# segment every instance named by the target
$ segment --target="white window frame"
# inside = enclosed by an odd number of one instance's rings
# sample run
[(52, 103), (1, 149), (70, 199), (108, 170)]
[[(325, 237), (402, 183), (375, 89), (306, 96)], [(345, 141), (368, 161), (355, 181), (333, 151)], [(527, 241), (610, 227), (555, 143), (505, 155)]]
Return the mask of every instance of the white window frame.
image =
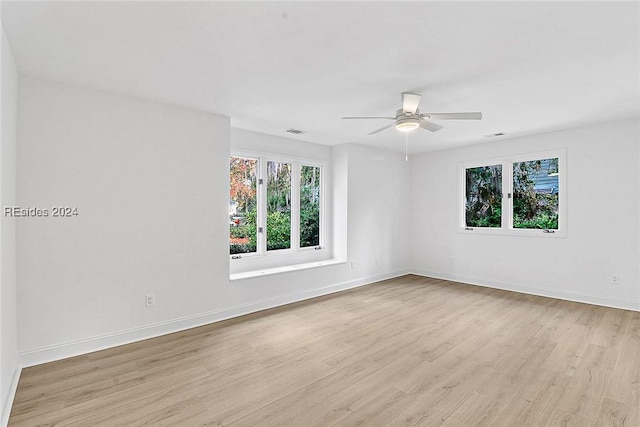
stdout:
[[(458, 211), (459, 215), (458, 222), (458, 233), (470, 234), (528, 236), (551, 238), (562, 238), (567, 236), (567, 186), (566, 149), (555, 150), (479, 160), (458, 164), (458, 187), (459, 191), (458, 198), (459, 202)], [(558, 180), (558, 229), (551, 230), (535, 229), (522, 229), (513, 227), (513, 163), (545, 159), (558, 158), (558, 167), (559, 171)], [(502, 207), (501, 227), (470, 227), (466, 225), (466, 169), (494, 165), (502, 165)]]
[[(327, 214), (327, 182), (328, 166), (325, 162), (313, 159), (248, 151), (232, 151), (230, 156), (257, 160), (256, 174), (257, 181), (257, 213), (256, 226), (263, 229), (257, 236), (256, 252), (229, 255), (231, 274), (248, 272), (325, 260), (329, 259), (331, 255), (327, 225), (328, 221)], [(266, 227), (267, 213), (267, 162), (291, 163), (291, 246), (287, 249), (267, 250), (267, 231)], [(319, 246), (300, 247), (300, 178), (302, 166), (320, 167), (320, 225)]]

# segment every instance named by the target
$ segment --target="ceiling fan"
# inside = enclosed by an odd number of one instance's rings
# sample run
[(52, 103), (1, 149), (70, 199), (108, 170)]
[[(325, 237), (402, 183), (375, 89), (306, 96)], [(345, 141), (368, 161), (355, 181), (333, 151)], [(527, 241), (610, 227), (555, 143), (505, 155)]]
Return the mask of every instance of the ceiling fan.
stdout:
[(403, 101), (402, 108), (397, 111), (395, 117), (343, 117), (343, 119), (381, 119), (394, 120), (394, 123), (373, 131), (368, 134), (371, 135), (376, 134), (382, 131), (395, 126), (396, 129), (403, 132), (408, 132), (419, 127), (432, 132), (439, 131), (443, 127), (427, 119), (444, 120), (479, 120), (483, 117), (481, 112), (449, 113), (420, 113), (418, 106), (422, 95), (409, 92), (402, 93)]

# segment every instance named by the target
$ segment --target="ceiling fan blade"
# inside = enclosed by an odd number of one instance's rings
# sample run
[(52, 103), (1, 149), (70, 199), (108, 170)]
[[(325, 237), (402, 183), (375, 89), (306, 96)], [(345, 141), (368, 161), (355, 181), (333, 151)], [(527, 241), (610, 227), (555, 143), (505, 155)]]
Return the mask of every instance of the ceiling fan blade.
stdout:
[(342, 119), (388, 119), (395, 120), (395, 118), (389, 117), (342, 117)]
[(429, 131), (434, 132), (439, 130), (443, 128), (443, 127), (435, 123), (423, 119), (421, 120), (420, 121), (420, 127)]
[(415, 114), (421, 99), (421, 95), (407, 92), (403, 92), (403, 106), (402, 108), (403, 112), (408, 113)]
[(369, 135), (377, 134), (378, 133), (389, 128), (393, 127), (396, 124), (392, 124), (373, 131), (368, 134)]
[(420, 116), (424, 118), (428, 118), (442, 120), (478, 120), (482, 119), (482, 112), (465, 112), (463, 113), (422, 113)]

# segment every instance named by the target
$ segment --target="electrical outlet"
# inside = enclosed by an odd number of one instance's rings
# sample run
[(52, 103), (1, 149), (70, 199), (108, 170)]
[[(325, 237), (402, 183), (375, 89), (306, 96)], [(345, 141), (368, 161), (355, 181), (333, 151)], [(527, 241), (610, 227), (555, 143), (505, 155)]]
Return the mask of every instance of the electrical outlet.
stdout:
[(350, 266), (353, 271), (355, 268), (355, 261), (351, 261)]
[(145, 297), (145, 306), (148, 307), (155, 306), (156, 300), (155, 298), (155, 294), (147, 294)]
[(620, 283), (620, 276), (616, 274), (612, 274), (610, 277), (610, 283), (613, 285), (619, 285)]

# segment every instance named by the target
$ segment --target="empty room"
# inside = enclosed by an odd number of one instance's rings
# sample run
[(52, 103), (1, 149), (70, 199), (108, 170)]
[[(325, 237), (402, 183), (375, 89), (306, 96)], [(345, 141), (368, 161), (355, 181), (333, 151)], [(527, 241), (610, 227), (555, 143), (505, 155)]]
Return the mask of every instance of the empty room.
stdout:
[(409, 2), (1, 1), (1, 50), (0, 401), (2, 426), (629, 426), (640, 427), (640, 2), (418, 1)]

